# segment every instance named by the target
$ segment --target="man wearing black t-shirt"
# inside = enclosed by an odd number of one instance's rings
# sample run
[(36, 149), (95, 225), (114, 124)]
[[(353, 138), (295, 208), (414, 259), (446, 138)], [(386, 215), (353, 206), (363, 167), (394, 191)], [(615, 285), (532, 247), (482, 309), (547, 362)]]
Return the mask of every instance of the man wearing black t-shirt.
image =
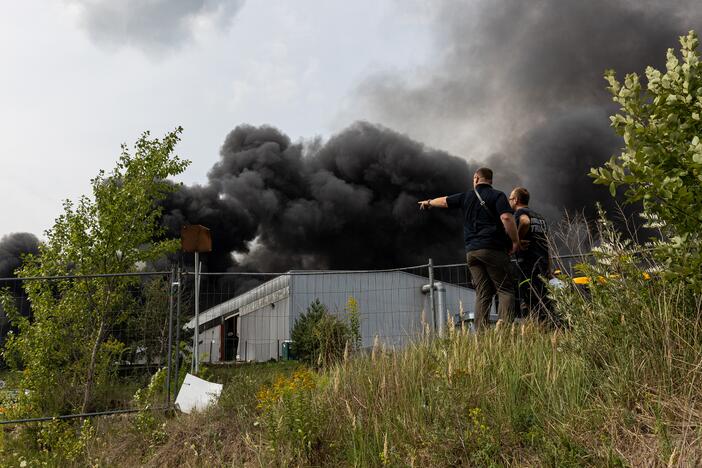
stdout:
[(514, 215), (520, 241), (522, 241), (522, 249), (516, 254), (518, 288), (520, 307), (522, 311), (521, 315), (531, 314), (536, 318), (543, 320), (547, 318), (548, 308), (547, 288), (542, 278), (548, 278), (550, 274), (550, 259), (547, 235), (547, 224), (544, 217), (529, 208), (530, 195), (527, 189), (522, 187), (516, 187), (511, 193), (509, 199), (510, 206), (515, 210)]
[(467, 255), (467, 260), (476, 292), (475, 326), (478, 330), (485, 325), (496, 292), (499, 299), (498, 315), (501, 320), (510, 321), (514, 315), (514, 287), (510, 272), (510, 255), (520, 248), (512, 209), (505, 194), (492, 188), (493, 171), (485, 167), (476, 171), (473, 177), (473, 190), (419, 202), (420, 209), (441, 208), (461, 208), (464, 218), (464, 238)]

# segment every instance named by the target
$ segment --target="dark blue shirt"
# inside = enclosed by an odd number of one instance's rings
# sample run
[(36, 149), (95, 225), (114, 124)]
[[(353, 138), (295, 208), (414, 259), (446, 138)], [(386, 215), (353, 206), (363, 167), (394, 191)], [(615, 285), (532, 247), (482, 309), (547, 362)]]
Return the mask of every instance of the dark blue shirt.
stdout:
[(476, 188), (486, 205), (482, 207), (474, 191), (459, 193), (447, 197), (447, 204), (449, 208), (461, 208), (464, 216), (464, 241), (467, 252), (480, 249), (487, 249), (509, 251), (511, 247), (511, 242), (500, 219), (500, 215), (505, 213), (514, 214), (504, 193), (494, 189), (489, 184), (479, 184)]

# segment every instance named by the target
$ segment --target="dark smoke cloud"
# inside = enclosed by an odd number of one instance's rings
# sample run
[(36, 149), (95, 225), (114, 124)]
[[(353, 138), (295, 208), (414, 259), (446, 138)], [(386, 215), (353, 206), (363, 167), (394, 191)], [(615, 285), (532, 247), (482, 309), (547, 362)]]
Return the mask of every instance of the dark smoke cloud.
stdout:
[[(211, 271), (234, 269), (250, 271), (283, 271), (294, 268), (383, 268), (425, 263), (429, 255), (439, 261), (461, 261), (462, 251), (460, 216), (444, 211), (418, 212), (418, 199), (466, 190), (471, 170), (464, 160), (427, 147), (391, 130), (366, 123), (357, 123), (324, 143), (317, 141), (307, 145), (292, 143), (286, 135), (271, 127), (239, 126), (227, 136), (221, 150), (221, 160), (210, 170), (208, 186), (183, 187), (164, 203), (164, 222), (173, 234), (185, 223), (201, 223), (212, 230), (215, 251), (209, 256), (208, 266)], [(249, 252), (238, 263), (231, 257), (230, 251)], [(255, 238), (256, 246), (250, 253), (248, 247)]]
[(558, 218), (563, 209), (577, 210), (593, 205), (594, 200), (609, 201), (608, 191), (593, 185), (586, 175), (590, 167), (601, 164), (623, 145), (609, 127), (608, 117), (614, 110), (602, 77), (604, 70), (612, 68), (621, 73), (642, 72), (647, 65), (662, 66), (667, 47), (678, 47), (677, 38), (691, 29), (702, 30), (702, 11), (698, 1), (554, 0), (453, 1), (444, 0), (433, 3), (436, 9), (433, 19), (436, 61), (411, 77), (395, 73), (374, 76), (359, 87), (358, 96), (361, 108), (373, 118), (437, 147), (445, 148), (470, 160), (494, 166), (497, 171), (496, 186), (506, 189), (521, 183), (532, 191), (534, 203), (552, 218)]
[(151, 52), (162, 52), (168, 49), (179, 47), (192, 38), (194, 22), (205, 18), (217, 27), (226, 28), (244, 4), (244, 0), (72, 0), (70, 2), (79, 6), (82, 24), (92, 39), (99, 44), (118, 47), (129, 46)]
[(16, 269), (20, 267), (22, 262), (22, 255), (27, 254), (38, 254), (39, 241), (35, 235), (28, 233), (13, 233), (3, 236), (0, 240), (0, 278), (5, 278), (16, 277), (15, 273)]
[(168, 229), (171, 235), (179, 236), (180, 228), (186, 224), (202, 224), (210, 229), (215, 250), (214, 254), (209, 256), (208, 268), (213, 271), (225, 271), (232, 267), (233, 261), (230, 252), (248, 252), (247, 242), (255, 237), (258, 226), (255, 220), (240, 202), (230, 199), (225, 199), (215, 185), (203, 186), (196, 185), (191, 187), (181, 187), (165, 200), (163, 223)]
[[(16, 277), (15, 271), (22, 265), (22, 256), (26, 254), (38, 254), (39, 241), (33, 234), (27, 233), (14, 233), (3, 236), (0, 240), (0, 278), (12, 278)], [(24, 291), (20, 282), (14, 281), (0, 281), (0, 288), (8, 288), (11, 294), (15, 299), (15, 307), (22, 314), (29, 315), (29, 305)], [(10, 325), (2, 306), (0, 304), (0, 343), (9, 329)]]

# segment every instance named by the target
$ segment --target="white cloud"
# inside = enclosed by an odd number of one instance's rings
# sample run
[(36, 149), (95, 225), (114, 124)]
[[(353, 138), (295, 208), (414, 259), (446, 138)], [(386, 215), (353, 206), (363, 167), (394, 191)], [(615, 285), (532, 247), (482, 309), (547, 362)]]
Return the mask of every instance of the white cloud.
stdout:
[(142, 50), (150, 54), (161, 53), (181, 46), (195, 37), (199, 33), (213, 27), (225, 29), (244, 4), (244, 0), (68, 0), (70, 5), (76, 9), (81, 25), (96, 43), (113, 48), (132, 47)]

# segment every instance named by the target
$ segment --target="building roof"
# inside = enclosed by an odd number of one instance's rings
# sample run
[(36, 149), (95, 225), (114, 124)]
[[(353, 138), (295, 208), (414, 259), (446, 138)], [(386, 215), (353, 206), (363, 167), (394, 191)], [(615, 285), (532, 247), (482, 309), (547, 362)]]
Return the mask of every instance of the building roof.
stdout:
[[(211, 308), (204, 311), (199, 314), (199, 322), (201, 325), (222, 316), (232, 313), (238, 312), (243, 315), (256, 309), (257, 302), (276, 302), (273, 300), (269, 300), (269, 296), (274, 295), (289, 286), (291, 276), (289, 272), (264, 283), (240, 295), (219, 304)], [(195, 320), (194, 317), (185, 324), (184, 328), (191, 329), (195, 327)]]

